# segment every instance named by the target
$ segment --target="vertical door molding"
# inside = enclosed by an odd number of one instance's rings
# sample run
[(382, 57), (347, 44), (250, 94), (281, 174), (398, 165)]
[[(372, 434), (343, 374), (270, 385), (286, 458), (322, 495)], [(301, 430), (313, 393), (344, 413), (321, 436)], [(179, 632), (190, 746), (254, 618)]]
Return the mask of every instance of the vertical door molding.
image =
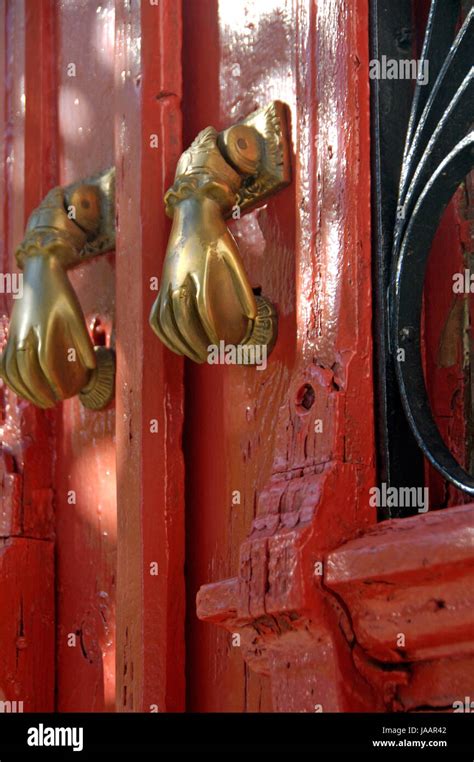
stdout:
[[(4, 385), (1, 390), (0, 413), (1, 450), (0, 455), (0, 634), (0, 701), (17, 702), (16, 706), (3, 705), (3, 711), (20, 711), (18, 702), (22, 702), (22, 711), (53, 711), (55, 707), (55, 588), (53, 478), (54, 429), (57, 418), (56, 412), (42, 411), (18, 398)], [(16, 272), (13, 251), (22, 237), (27, 217), (55, 180), (57, 127), (54, 94), (55, 31), (53, 2), (29, 3), (22, 0), (0, 0), (0, 34), (2, 57), (0, 64), (0, 191), (3, 206), (0, 218), (0, 264), (2, 275)], [(8, 324), (12, 296), (1, 293), (0, 297), (2, 337)]]
[(181, 150), (181, 2), (116, 3), (115, 124), (117, 183), (117, 470), (118, 498), (117, 703), (118, 711), (183, 711), (184, 703), (184, 471), (181, 444), (183, 417), (183, 361), (166, 350), (154, 335), (147, 320), (156, 294), (156, 279), (160, 277), (170, 226), (164, 212), (163, 195), (172, 182)]
[[(57, 611), (57, 710), (61, 712), (82, 711), (112, 711), (115, 705), (116, 488), (114, 438), (116, 413), (113, 404), (100, 411), (85, 410), (77, 397), (62, 402), (56, 431), (55, 494), (57, 542), (57, 574), (56, 589)], [(65, 185), (105, 170), (114, 163), (114, 0), (104, 0), (99, 4), (70, 0), (54, 1), (57, 31), (55, 66), (57, 81), (55, 89), (58, 109), (58, 184)], [(114, 253), (108, 253), (67, 272), (77, 294), (94, 343), (113, 347), (115, 310)], [(31, 2), (34, 8), (42, 3)]]
[[(266, 373), (254, 372), (254, 398), (246, 401), (249, 423), (222, 407), (236, 428), (228, 424), (228, 437), (238, 440), (231, 447), (244, 453), (244, 465), (232, 467), (232, 481), (226, 482), (229, 493), (255, 476), (255, 514), (247, 539), (231, 550), (237, 575), (219, 582), (214, 561), (199, 568), (201, 586), (197, 601), (199, 618), (226, 628), (231, 645), (240, 642), (242, 654), (252, 669), (270, 677), (274, 711), (364, 711), (378, 706), (374, 692), (357, 670), (352, 655), (353, 636), (346, 611), (324, 585), (324, 554), (376, 522), (376, 512), (368, 504), (369, 488), (375, 483), (372, 360), (369, 89), (368, 74), (368, 0), (301, 2), (267, 11), (250, 26), (224, 27), (226, 14), (219, 18), (222, 33), (221, 118), (234, 119), (264, 92), (289, 103), (293, 141), (293, 184), (256, 215), (260, 232), (246, 258), (249, 271), (261, 279), (257, 282), (279, 310), (281, 332)], [(243, 369), (225, 370), (225, 400), (231, 398), (232, 382)], [(260, 245), (273, 260), (271, 272), (259, 270)], [(277, 40), (275, 59), (268, 57), (267, 39)], [(223, 52), (226, 34), (233, 57)], [(288, 254), (295, 270), (284, 261)], [(252, 437), (254, 421), (259, 437)], [(248, 62), (241, 51), (250, 50)], [(249, 47), (248, 34), (256, 35)], [(224, 114), (227, 105), (236, 112)], [(236, 74), (234, 60), (241, 64)]]

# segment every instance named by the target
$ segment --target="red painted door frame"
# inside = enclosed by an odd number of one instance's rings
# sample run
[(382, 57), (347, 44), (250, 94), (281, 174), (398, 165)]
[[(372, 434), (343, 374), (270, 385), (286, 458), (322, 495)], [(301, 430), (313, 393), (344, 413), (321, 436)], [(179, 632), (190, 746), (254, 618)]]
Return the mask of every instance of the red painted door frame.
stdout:
[[(20, 400), (8, 389), (2, 387), (1, 408), (2, 442), (0, 456), (1, 487), (0, 552), (0, 641), (3, 656), (0, 667), (0, 701), (22, 702), (23, 711), (53, 711), (55, 699), (55, 569), (54, 552), (53, 477), (55, 413), (41, 411)], [(52, 20), (49, 2), (25, 8), (22, 2), (14, 3), (3, 0), (0, 4), (0, 36), (3, 54), (0, 64), (1, 97), (0, 102), (0, 150), (1, 154), (0, 193), (2, 208), (0, 219), (0, 258), (2, 273), (14, 271), (13, 248), (22, 237), (26, 218), (56, 180), (54, 108), (50, 111), (53, 61), (51, 50)], [(1, 294), (2, 332), (7, 330), (12, 296)], [(27, 99), (32, 108), (25, 109)]]
[[(27, 216), (51, 187), (115, 164), (117, 172), (117, 251), (72, 275), (90, 322), (98, 316), (117, 353), (116, 409), (85, 415), (75, 399), (46, 414), (1, 389), (0, 608), (7, 613), (0, 621), (0, 700), (23, 701), (28, 710), (149, 711), (385, 711), (451, 707), (453, 698), (469, 695), (473, 672), (472, 584), (474, 508), (429, 473), (435, 508), (448, 504), (450, 510), (378, 524), (368, 491), (376, 483), (373, 409), (368, 44), (368, 0), (271, 0), (267, 3), (170, 0), (71, 5), (67, 0), (0, 0), (1, 83), (0, 259), (4, 273), (12, 270), (14, 246), (21, 240)], [(278, 306), (279, 338), (267, 370), (187, 365), (159, 343), (147, 323), (170, 232), (162, 201), (182, 149), (209, 123), (220, 130), (276, 97), (288, 105), (293, 177), (291, 186), (256, 211), (231, 224), (252, 282)], [(465, 382), (460, 366), (452, 304), (445, 290), (446, 272), (430, 264), (428, 283), (441, 302), (426, 300), (426, 360), (435, 411), (454, 450), (464, 438)], [(449, 244), (460, 264), (468, 242), (463, 196), (449, 208), (435, 243), (432, 261), (447, 267), (444, 252)], [(12, 304), (0, 293), (4, 331)], [(79, 71), (70, 82), (64, 69), (72, 55)], [(81, 39), (95, 45), (92, 63)], [(69, 487), (77, 493), (77, 505), (66, 502)], [(68, 645), (70, 634), (77, 635), (77, 648)]]
[(115, 77), (116, 99), (115, 126), (117, 181), (117, 428), (116, 432), (118, 504), (117, 710), (124, 711), (179, 711), (185, 709), (184, 638), (184, 471), (181, 441), (183, 418), (183, 361), (158, 342), (147, 321), (157, 291), (151, 288), (152, 280), (160, 277), (170, 224), (164, 213), (163, 194), (172, 183), (181, 148), (181, 2), (152, 4), (143, 2), (117, 8), (116, 27)]
[[(369, 488), (375, 485), (371, 324), (369, 170), (368, 3), (362, 0), (349, 5), (336, 1), (297, 4), (303, 20), (293, 19), (296, 32), (314, 31), (296, 44), (296, 51), (304, 51), (300, 69), (305, 74), (292, 114), (300, 141), (294, 154), (296, 308), (297, 330), (294, 351), (289, 339), (286, 350), (294, 359), (278, 416), (274, 416), (273, 467), (265, 487), (259, 492), (256, 513), (237, 560), (226, 580), (202, 568), (197, 599), (198, 617), (223, 629), (229, 645), (239, 643), (250, 670), (270, 679), (273, 711), (414, 711), (426, 708), (453, 710), (453, 702), (470, 695), (474, 671), (472, 601), (474, 560), (472, 503), (403, 520), (386, 521), (376, 525), (375, 509), (369, 507)], [(461, 461), (466, 457), (466, 399), (470, 398), (462, 361), (463, 305), (453, 310), (451, 272), (462, 265), (468, 239), (465, 196), (462, 190), (446, 213), (434, 244), (427, 279), (428, 295), (425, 302), (426, 350), (430, 391), (441, 428)], [(464, 496), (449, 488), (430, 470), (427, 475), (435, 508), (465, 502)], [(322, 421), (320, 440), (314, 434), (317, 421)], [(278, 250), (271, 262), (278, 269)], [(311, 137), (304, 141), (305, 126)]]
[[(169, 223), (163, 212), (162, 195), (172, 179), (181, 148), (181, 14), (180, 3), (118, 3), (108, 0), (100, 5), (49, 0), (1, 0), (0, 13), (2, 96), (0, 100), (2, 223), (0, 242), (3, 273), (12, 271), (14, 249), (22, 237), (27, 217), (51, 187), (117, 164), (117, 272), (112, 254), (91, 263), (71, 275), (89, 323), (99, 317), (108, 342), (115, 342), (118, 357), (116, 449), (117, 476), (114, 447), (115, 409), (96, 414), (84, 411), (74, 399), (53, 412), (40, 412), (2, 387), (2, 513), (0, 527), (0, 557), (2, 617), (0, 636), (5, 659), (0, 667), (1, 700), (22, 700), (25, 710), (101, 710), (114, 708), (116, 673), (118, 710), (179, 710), (184, 708), (184, 486), (181, 434), (183, 411), (183, 362), (167, 356), (148, 325), (148, 313), (156, 294), (150, 279), (160, 275)], [(6, 330), (11, 303), (2, 295), (2, 327)], [(115, 670), (115, 615), (117, 610), (118, 654)], [(117, 288), (115, 325), (112, 333), (115, 278)], [(115, 480), (117, 479), (118, 526), (116, 530)], [(158, 150), (151, 147), (151, 135), (158, 135)], [(150, 573), (155, 562), (159, 574)]]
[[(279, 307), (280, 335), (266, 374), (253, 374), (245, 386), (234, 372), (222, 368), (222, 379), (211, 380), (209, 369), (192, 368), (190, 375), (197, 407), (192, 450), (201, 453), (210, 424), (201, 421), (204, 393), (198, 384), (217, 384), (215, 410), (224, 416), (224, 442), (233, 455), (227, 467), (227, 490), (242, 488), (248, 517), (237, 533), (232, 522), (236, 509), (228, 509), (232, 534), (216, 537), (215, 543), (223, 543), (231, 563), (217, 565), (222, 551), (212, 545), (196, 572), (188, 605), (193, 605), (196, 592), (198, 617), (226, 628), (222, 638), (236, 660), (243, 656), (250, 670), (245, 673), (250, 685), (255, 671), (270, 691), (272, 711), (363, 711), (375, 706), (373, 691), (355, 667), (340, 604), (326, 593), (323, 572), (327, 552), (376, 523), (376, 516), (365, 498), (375, 481), (372, 358), (369, 98), (368, 65), (368, 2), (360, 0), (349, 5), (341, 0), (318, 3), (302, 0), (272, 13), (248, 8), (249, 20), (235, 28), (221, 9), (218, 77), (219, 97), (192, 104), (200, 125), (240, 116), (268, 95), (269, 49), (275, 50), (271, 63), (272, 95), (288, 103), (291, 115), (293, 184), (254, 216), (258, 237), (245, 219), (234, 226), (255, 283)], [(193, 650), (201, 649), (192, 708), (224, 711), (232, 701), (209, 687), (207, 702), (201, 698), (200, 688), (217, 663), (225, 678), (225, 658), (205, 651), (206, 625), (192, 626)], [(193, 505), (187, 506), (204, 535), (201, 516), (226, 510), (224, 500), (214, 502), (196, 476)], [(196, 10), (192, 23), (194, 46), (186, 48), (192, 61), (203, 59), (205, 49), (211, 49), (212, 26)], [(192, 88), (202, 93), (200, 68), (196, 67)], [(248, 691), (240, 710), (254, 709), (252, 692)], [(232, 61), (240, 60), (240, 75), (232, 80)], [(244, 404), (251, 411), (247, 420), (237, 417)], [(202, 470), (203, 454), (195, 467)], [(225, 473), (226, 463), (216, 462)], [(215, 451), (220, 443), (207, 444)]]

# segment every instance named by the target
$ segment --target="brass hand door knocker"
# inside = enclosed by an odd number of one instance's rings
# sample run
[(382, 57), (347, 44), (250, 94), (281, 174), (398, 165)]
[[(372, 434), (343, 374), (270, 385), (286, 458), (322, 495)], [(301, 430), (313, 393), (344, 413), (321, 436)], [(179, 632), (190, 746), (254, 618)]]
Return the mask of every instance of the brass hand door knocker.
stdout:
[(16, 251), (16, 259), (23, 276), (23, 295), (15, 301), (11, 316), (7, 343), (0, 360), (0, 372), (3, 379), (16, 394), (42, 408), (49, 408), (59, 401), (78, 395), (84, 406), (95, 410), (102, 409), (112, 400), (114, 392), (115, 363), (113, 350), (102, 347), (93, 347), (81, 307), (67, 275), (68, 270), (97, 255), (113, 249), (115, 244), (114, 169), (66, 187), (58, 187), (50, 191), (41, 204), (30, 216), (23, 241)]
[(220, 133), (210, 126), (202, 131), (178, 162), (174, 184), (165, 195), (166, 212), (173, 220), (163, 271), (160, 291), (151, 311), (150, 323), (154, 331), (168, 348), (197, 362), (206, 362), (210, 347), (221, 343), (243, 346), (261, 344), (270, 352), (276, 340), (277, 320), (274, 306), (265, 297), (255, 296), (246, 274), (236, 243), (225, 222), (237, 207), (244, 214), (290, 182), (289, 150), (284, 105), (277, 101), (249, 116), (238, 124)]

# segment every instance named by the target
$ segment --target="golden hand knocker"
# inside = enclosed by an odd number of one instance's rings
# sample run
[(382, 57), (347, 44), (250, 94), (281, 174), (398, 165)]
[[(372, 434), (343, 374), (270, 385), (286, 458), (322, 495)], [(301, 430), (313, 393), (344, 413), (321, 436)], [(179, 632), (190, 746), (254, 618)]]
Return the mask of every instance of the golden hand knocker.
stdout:
[(247, 277), (235, 240), (228, 229), (225, 221), (237, 208), (241, 214), (254, 207), (290, 182), (289, 155), (284, 104), (272, 101), (267, 107), (252, 114), (240, 123), (220, 133), (210, 126), (202, 131), (178, 162), (174, 184), (165, 195), (166, 212), (173, 220), (163, 271), (160, 291), (151, 311), (150, 323), (154, 331), (168, 348), (197, 362), (205, 362), (209, 355), (209, 348), (223, 342), (232, 345), (262, 344), (270, 352), (276, 339), (277, 319), (273, 306), (265, 297), (255, 296)]
[(24, 239), (16, 251), (17, 263), (23, 275), (22, 298), (15, 300), (9, 327), (7, 344), (0, 359), (0, 372), (3, 379), (18, 395), (42, 408), (49, 408), (59, 401), (79, 394), (82, 404), (92, 409), (102, 409), (113, 399), (115, 368), (113, 351), (102, 347), (93, 347), (82, 310), (66, 271), (84, 261), (115, 247), (114, 190), (115, 171), (111, 170), (66, 187), (53, 188), (29, 218)]

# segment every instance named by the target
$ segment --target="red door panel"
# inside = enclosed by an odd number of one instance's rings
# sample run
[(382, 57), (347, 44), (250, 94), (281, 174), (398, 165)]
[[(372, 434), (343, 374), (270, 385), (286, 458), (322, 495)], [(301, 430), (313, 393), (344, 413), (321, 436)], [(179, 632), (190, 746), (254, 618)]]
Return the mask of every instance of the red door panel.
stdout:
[[(455, 695), (468, 695), (472, 671), (472, 505), (427, 467), (432, 509), (427, 515), (379, 523), (368, 492), (377, 483), (374, 403), (372, 275), (370, 144), (369, 1), (361, 0), (0, 0), (0, 260), (3, 273), (15, 271), (14, 254), (29, 215), (50, 189), (116, 166), (116, 250), (69, 272), (94, 342), (116, 349), (116, 399), (104, 412), (87, 411), (76, 398), (44, 413), (0, 386), (0, 701), (23, 702), (24, 711), (263, 712), (394, 711), (449, 707)], [(274, 99), (285, 103), (291, 154), (291, 184), (255, 210), (230, 223), (254, 291), (271, 299), (278, 312), (278, 340), (266, 367), (198, 365), (173, 354), (159, 342), (148, 321), (161, 276), (170, 229), (162, 201), (183, 150), (204, 127), (226, 128)], [(440, 224), (428, 267), (424, 307), (424, 355), (428, 389), (437, 421), (455, 455), (467, 465), (472, 450), (469, 298), (452, 298), (451, 277), (469, 261), (472, 183), (459, 190)], [(7, 336), (13, 297), (0, 292), (2, 346)], [(429, 5), (423, 0), (413, 17), (421, 31)], [(401, 622), (409, 637), (406, 648), (395, 645)]]
[[(0, 460), (1, 488), (0, 547), (0, 607), (1, 611), (0, 640), (3, 657), (0, 664), (0, 701), (21, 702), (23, 711), (53, 711), (55, 698), (55, 591), (54, 532), (54, 435), (56, 416), (33, 408), (3, 386), (1, 396), (1, 445)], [(0, 153), (1, 157), (0, 190), (2, 205), (0, 220), (0, 257), (2, 273), (14, 272), (13, 249), (22, 238), (26, 217), (51, 185), (51, 122), (45, 107), (33, 112), (26, 109), (26, 101), (36, 103), (47, 96), (49, 87), (39, 64), (43, 59), (43, 44), (47, 47), (51, 27), (47, 8), (35, 6), (36, 14), (22, 2), (0, 2), (0, 31), (1, 45), (0, 72), (2, 87), (0, 102)], [(5, 337), (13, 296), (1, 293), (2, 332)], [(32, 63), (25, 68), (26, 52), (35, 26), (36, 44), (32, 49)], [(30, 137), (34, 134), (35, 157)], [(52, 61), (46, 56), (45, 67)]]
[[(56, 434), (57, 445), (55, 471), (57, 574), (57, 710), (62, 711), (112, 711), (115, 705), (115, 627), (116, 533), (115, 411), (113, 407), (103, 412), (87, 411), (76, 398), (63, 403)], [(66, 1), (54, 4), (56, 31), (56, 89), (58, 145), (58, 183), (64, 185), (114, 165), (113, 112), (114, 104), (114, 1), (100, 3)], [(114, 328), (115, 290), (114, 255), (105, 255), (72, 272), (70, 278), (79, 298), (89, 327), (94, 327), (98, 343), (110, 343)], [(71, 633), (76, 635), (75, 646), (71, 647)]]
[[(363, 66), (367, 64), (367, 3), (361, 2), (351, 14), (344, 3), (283, 2), (245, 3), (184, 3), (184, 102), (185, 144), (207, 125), (222, 129), (275, 97), (289, 105), (293, 179), (290, 187), (232, 225), (252, 284), (278, 306), (280, 335), (266, 371), (242, 367), (188, 366), (185, 441), (187, 470), (188, 708), (200, 711), (245, 711), (311, 709), (318, 703), (312, 684), (321, 670), (329, 707), (342, 708), (343, 700), (332, 687), (345, 656), (343, 646), (336, 646), (333, 663), (323, 654), (333, 626), (320, 610), (311, 615), (324, 637), (325, 647), (299, 640), (286, 622), (292, 607), (290, 586), (295, 587), (295, 607), (312, 608), (310, 591), (296, 593), (297, 579), (311, 572), (300, 566), (300, 545), (314, 544), (313, 563), (324, 548), (351, 535), (376, 519), (359, 495), (374, 479), (371, 356), (369, 160), (368, 129), (369, 94)], [(217, 582), (238, 575), (237, 600), (227, 582), (203, 588), (199, 616), (226, 624), (225, 632), (195, 619), (195, 595), (203, 584)], [(303, 627), (304, 611), (297, 613)]]
[(152, 279), (160, 278), (170, 224), (164, 213), (162, 197), (171, 183), (181, 150), (181, 3), (140, 3), (118, 5), (116, 18), (115, 107), (115, 133), (117, 180), (117, 343), (116, 430), (118, 537), (117, 680), (117, 707), (119, 711), (181, 711), (185, 708), (184, 641), (184, 470), (181, 441), (183, 420), (183, 361), (160, 345), (147, 321), (157, 291), (151, 288)]

